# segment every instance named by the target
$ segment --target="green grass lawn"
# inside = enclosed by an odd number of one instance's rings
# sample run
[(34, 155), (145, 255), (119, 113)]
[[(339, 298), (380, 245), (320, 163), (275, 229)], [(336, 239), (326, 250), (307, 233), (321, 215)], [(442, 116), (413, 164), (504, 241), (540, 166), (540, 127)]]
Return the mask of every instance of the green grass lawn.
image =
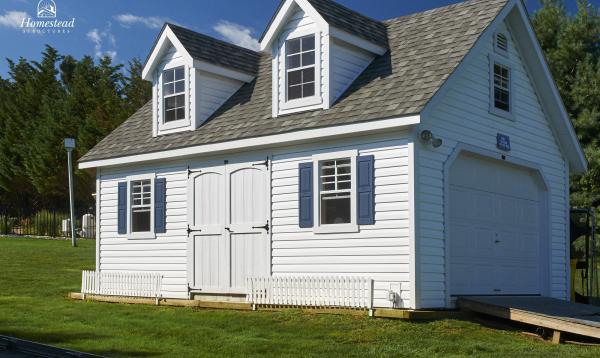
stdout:
[(244, 312), (73, 301), (66, 298), (68, 291), (79, 291), (81, 269), (94, 269), (94, 241), (80, 241), (78, 248), (71, 248), (69, 241), (48, 240), (25, 238), (0, 238), (0, 334), (38, 341), (58, 346), (110, 356), (168, 356), (173, 357), (212, 356), (340, 356), (348, 357), (381, 356), (519, 356), (581, 356), (600, 357), (600, 348), (569, 345), (555, 346), (515, 331), (506, 331), (487, 328), (479, 324), (457, 320), (447, 320), (419, 323), (363, 317), (301, 313), (297, 311), (275, 312)]

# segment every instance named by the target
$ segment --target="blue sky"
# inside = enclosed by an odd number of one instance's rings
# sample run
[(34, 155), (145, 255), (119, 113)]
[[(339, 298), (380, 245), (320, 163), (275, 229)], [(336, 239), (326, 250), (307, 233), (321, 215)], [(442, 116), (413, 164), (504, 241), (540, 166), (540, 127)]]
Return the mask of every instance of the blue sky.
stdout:
[[(0, 76), (6, 77), (8, 69), (6, 58), (17, 59), (22, 56), (28, 59), (38, 60), (46, 43), (58, 49), (61, 54), (69, 54), (79, 58), (85, 55), (97, 56), (108, 55), (113, 57), (115, 62), (124, 63), (134, 57), (145, 59), (164, 21), (170, 21), (203, 33), (249, 47), (256, 46), (256, 40), (261, 34), (278, 5), (279, 0), (204, 0), (200, 1), (180, 0), (100, 0), (96, 1), (82, 0), (55, 0), (57, 12), (57, 19), (75, 19), (75, 27), (68, 33), (42, 34), (24, 33), (20, 27), (24, 16), (36, 20), (38, 0), (0, 0)], [(400, 16), (457, 2), (457, 0), (367, 0), (337, 0), (342, 4), (376, 19), (386, 19)], [(538, 0), (526, 0), (527, 7), (531, 12), (538, 8)], [(575, 0), (567, 0), (568, 8), (572, 11), (575, 7)], [(591, 0), (598, 6), (600, 0)]]

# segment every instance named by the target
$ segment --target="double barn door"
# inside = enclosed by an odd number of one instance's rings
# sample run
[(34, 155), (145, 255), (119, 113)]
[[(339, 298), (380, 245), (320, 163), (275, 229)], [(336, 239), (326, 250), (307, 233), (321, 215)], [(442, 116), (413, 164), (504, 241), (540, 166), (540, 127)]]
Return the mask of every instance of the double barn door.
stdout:
[(230, 294), (245, 292), (245, 280), (247, 276), (269, 276), (270, 270), (269, 214), (268, 167), (260, 162), (247, 163), (225, 164), (217, 166), (200, 168), (191, 172), (188, 181), (188, 199), (189, 250), (188, 275), (190, 288), (201, 292)]

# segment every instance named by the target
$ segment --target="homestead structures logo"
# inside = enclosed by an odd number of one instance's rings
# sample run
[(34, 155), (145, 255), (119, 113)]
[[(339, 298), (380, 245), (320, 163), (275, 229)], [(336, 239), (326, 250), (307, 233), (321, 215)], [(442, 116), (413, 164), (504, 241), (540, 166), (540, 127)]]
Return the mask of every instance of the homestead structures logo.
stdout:
[(26, 17), (22, 19), (21, 27), (24, 33), (51, 34), (70, 33), (70, 30), (75, 27), (75, 18), (67, 19), (57, 19), (57, 7), (55, 1), (51, 0), (40, 0), (37, 5), (37, 20), (35, 20), (30, 17)]
[(56, 5), (54, 1), (52, 0), (40, 0), (37, 6), (37, 17), (40, 18), (56, 18)]

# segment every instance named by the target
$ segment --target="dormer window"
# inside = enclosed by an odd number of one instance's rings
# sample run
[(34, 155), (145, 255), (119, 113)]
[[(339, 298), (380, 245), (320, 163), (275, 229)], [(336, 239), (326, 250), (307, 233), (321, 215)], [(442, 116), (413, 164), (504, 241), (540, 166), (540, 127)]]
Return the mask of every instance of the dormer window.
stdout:
[(287, 101), (315, 96), (315, 36), (311, 35), (286, 41), (286, 51)]
[(185, 105), (186, 101), (185, 88), (185, 71), (184, 66), (174, 68), (163, 71), (163, 86), (164, 118), (164, 123), (168, 123), (180, 120), (186, 119), (186, 114)]

